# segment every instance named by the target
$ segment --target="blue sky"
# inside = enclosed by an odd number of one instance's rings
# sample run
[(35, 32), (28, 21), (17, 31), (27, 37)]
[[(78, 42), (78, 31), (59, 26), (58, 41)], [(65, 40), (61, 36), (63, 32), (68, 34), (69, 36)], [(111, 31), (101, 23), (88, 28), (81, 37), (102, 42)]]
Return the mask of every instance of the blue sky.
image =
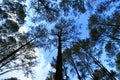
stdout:
[[(53, 48), (53, 51), (50, 52), (52, 53), (42, 50), (43, 49), (39, 50), (36, 48), (36, 53), (38, 56), (38, 61), (37, 59), (38, 63), (37, 65), (34, 69), (35, 73), (34, 77), (35, 76), (34, 80), (45, 80), (46, 76), (47, 76), (48, 72), (49, 71), (51, 70), (50, 63), (52, 59), (53, 55), (55, 58), (56, 54), (56, 50), (55, 52)], [(86, 22), (87, 24), (88, 22), (87, 23), (88, 17), (86, 14), (88, 13), (86, 13), (80, 16), (74, 16), (75, 20), (76, 18), (76, 23), (79, 23), (76, 25), (80, 25), (82, 24), (81, 32), (82, 32), (81, 36), (79, 36), (83, 39), (84, 39), (89, 36), (89, 32), (88, 31)], [(26, 78), (23, 73), (22, 71), (12, 71), (14, 72), (10, 72), (5, 74), (1, 76), (0, 75), (0, 79), (10, 78), (11, 77), (18, 77), (18, 79), (25, 80), (33, 80), (30, 78)], [(24, 33), (22, 32), (27, 32), (28, 30), (27, 26), (30, 25), (35, 25), (29, 21), (29, 17), (26, 17), (26, 19), (27, 23), (20, 28), (19, 32)], [(29, 7), (28, 3), (29, 5), (29, 0), (27, 0), (27, 4)], [(54, 24), (50, 24), (48, 25), (52, 27)], [(32, 14), (33, 15), (32, 11), (28, 14)], [(2, 0), (0, 0), (1, 3)]]
[(18, 79), (23, 80), (45, 80), (46, 77), (49, 70), (51, 70), (51, 68), (49, 62), (47, 62), (43, 53), (41, 52), (43, 51), (41, 51), (36, 48), (35, 51), (36, 49), (36, 53), (38, 56), (38, 60), (37, 58), (38, 63), (36, 67), (33, 68), (33, 69), (35, 73), (34, 77), (35, 75), (35, 78), (33, 79), (29, 77), (30, 78), (25, 77), (22, 71), (15, 71), (7, 73), (1, 76), (0, 75), (0, 79), (4, 79), (12, 77), (18, 77)]
[[(49, 71), (51, 70), (50, 63), (52, 59), (53, 55), (55, 58), (56, 54), (56, 50), (52, 49), (54, 50), (50, 52), (46, 51), (42, 50), (44, 49), (38, 50), (36, 47), (35, 51), (36, 49), (36, 53), (38, 56), (38, 60), (37, 58), (38, 63), (36, 67), (34, 69), (35, 73), (34, 77), (35, 76), (34, 80), (45, 80), (46, 76), (47, 76), (48, 72)], [(82, 24), (81, 29), (82, 34), (80, 35), (81, 39), (84, 39), (89, 37), (89, 31), (87, 25), (89, 16), (88, 13), (90, 12), (87, 12), (81, 15), (80, 13), (80, 16), (70, 16), (75, 18), (74, 19), (76, 20), (76, 23), (78, 26)], [(33, 80), (30, 78), (26, 78), (22, 72), (23, 71), (14, 71), (9, 73), (8, 73), (4, 75), (0, 76), (0, 79), (8, 78), (13, 77), (18, 77), (18, 79), (25, 80)], [(21, 27), (19, 31), (22, 33), (22, 32), (26, 32), (28, 31), (28, 27), (26, 26), (31, 25), (36, 25), (32, 23), (31, 23), (28, 16), (27, 18), (26, 16), (26, 19), (27, 23)], [(34, 14), (34, 12), (33, 14), (31, 10), (29, 14), (35, 15)], [(47, 24), (52, 27), (54, 24)], [(28, 3), (29, 5), (29, 0), (27, 0), (27, 4), (29, 7)], [(107, 66), (106, 63), (105, 64), (103, 60), (104, 65)], [(101, 55), (104, 56), (103, 59), (106, 57), (104, 55)], [(0, 0), (1, 3), (2, 0)]]

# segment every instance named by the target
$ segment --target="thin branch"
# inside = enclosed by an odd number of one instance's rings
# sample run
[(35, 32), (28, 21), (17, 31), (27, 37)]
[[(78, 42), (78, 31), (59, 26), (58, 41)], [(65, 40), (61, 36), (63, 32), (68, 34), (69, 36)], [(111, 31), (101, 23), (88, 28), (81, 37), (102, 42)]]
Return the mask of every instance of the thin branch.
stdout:
[(23, 45), (14, 51), (12, 52), (8, 55), (2, 59), (1, 58), (0, 63), (4, 62), (6, 60), (17, 53), (18, 51), (30, 43), (34, 40), (36, 39), (36, 37), (34, 38), (26, 43), (26, 44)]
[(120, 28), (120, 24), (114, 24), (102, 23), (97, 23), (100, 25), (112, 26), (119, 28)]
[(9, 72), (16, 70), (19, 70), (23, 68), (18, 68), (16, 69), (12, 69), (5, 71), (1, 73), (0, 74), (1, 75), (2, 75)]

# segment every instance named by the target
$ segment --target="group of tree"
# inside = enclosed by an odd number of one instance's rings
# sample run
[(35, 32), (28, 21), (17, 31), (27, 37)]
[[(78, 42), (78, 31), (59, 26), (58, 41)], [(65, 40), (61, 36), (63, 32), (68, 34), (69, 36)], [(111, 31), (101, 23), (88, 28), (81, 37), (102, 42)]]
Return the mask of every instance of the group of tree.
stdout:
[[(119, 76), (120, 64), (120, 36), (120, 19), (119, 21), (120, 15), (120, 0), (107, 0), (103, 1), (97, 0), (59, 0), (61, 1), (55, 0), (30, 0), (29, 6), (26, 6), (26, 4), (22, 4), (27, 0), (16, 1), (6, 0), (1, 3), (0, 9), (1, 14), (0, 19), (1, 24), (0, 25), (0, 62), (0, 71), (1, 71), (0, 75), (15, 70), (23, 70), (27, 74), (32, 73), (32, 67), (34, 67), (36, 62), (35, 47), (40, 48), (44, 48), (45, 50), (49, 50), (53, 48), (57, 48), (57, 56), (53, 60), (51, 64), (54, 70), (49, 72), (49, 76), (45, 80), (71, 80), (74, 74), (80, 80), (92, 79), (93, 80), (114, 80), (119, 79), (120, 75)], [(82, 31), (81, 32), (82, 27), (78, 21), (82, 14), (89, 16), (88, 23), (89, 38), (83, 39), (80, 38)], [(21, 26), (25, 24), (25, 18), (28, 17), (33, 25), (28, 25), (29, 31), (26, 33), (20, 33), (19, 30)], [(111, 65), (115, 69), (116, 66), (116, 71), (110, 70), (102, 63), (103, 55), (106, 57), (106, 62), (111, 68)], [(27, 7), (31, 8), (29, 11)]]
[(25, 33), (21, 33), (19, 30), (23, 25), (25, 21), (24, 19), (26, 16), (25, 11), (24, 7), (25, 8), (20, 2), (16, 2), (7, 0), (3, 0), (3, 1), (0, 5), (0, 75), (2, 75), (9, 72), (16, 70), (23, 70), (26, 76), (27, 76), (27, 75), (32, 73), (32, 67), (34, 67), (35, 66), (36, 58), (37, 57), (35, 53), (35, 46), (31, 43), (30, 43), (32, 40), (29, 41), (26, 36)]

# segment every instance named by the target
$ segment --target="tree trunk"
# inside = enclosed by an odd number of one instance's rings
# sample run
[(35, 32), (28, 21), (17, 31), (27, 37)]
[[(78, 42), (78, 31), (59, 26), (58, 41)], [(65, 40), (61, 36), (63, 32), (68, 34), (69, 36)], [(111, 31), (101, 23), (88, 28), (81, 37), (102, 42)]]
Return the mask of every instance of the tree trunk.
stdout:
[(69, 80), (69, 76), (67, 74), (67, 70), (65, 66), (64, 69), (64, 74), (66, 78), (65, 80)]
[(87, 62), (84, 61), (84, 64), (88, 71), (92, 79), (92, 80), (96, 80), (93, 75), (93, 71)]
[(92, 54), (88, 54), (88, 56), (90, 56), (96, 64), (100, 67), (103, 72), (104, 72), (109, 76), (110, 80), (115, 80), (117, 79), (113, 76), (111, 76), (111, 73), (98, 61)]
[(56, 69), (55, 80), (62, 80), (63, 76), (62, 78), (62, 46), (61, 33), (59, 33), (58, 36), (58, 53), (57, 58)]
[(87, 61), (87, 63), (85, 60), (87, 58), (83, 57), (84, 59), (82, 59), (80, 55), (78, 55), (81, 60), (83, 60), (83, 63), (87, 69), (89, 74), (90, 74), (90, 75), (92, 79), (93, 80), (95, 80), (93, 75), (93, 71), (89, 65), (88, 62), (87, 64), (88, 60)]
[(77, 75), (78, 79), (81, 80), (81, 77), (77, 68), (71, 55), (71, 61), (73, 65)]

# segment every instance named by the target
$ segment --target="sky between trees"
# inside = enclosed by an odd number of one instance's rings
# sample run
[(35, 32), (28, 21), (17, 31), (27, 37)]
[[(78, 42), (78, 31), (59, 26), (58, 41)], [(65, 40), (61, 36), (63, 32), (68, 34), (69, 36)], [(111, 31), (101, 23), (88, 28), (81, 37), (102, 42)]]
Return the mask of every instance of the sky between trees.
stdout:
[[(120, 1), (118, 0), (73, 0), (75, 1), (67, 0), (3, 0), (0, 5), (0, 62), (0, 71), (1, 71), (0, 75), (4, 75), (13, 71), (22, 71), (26, 77), (32, 77), (33, 80), (36, 75), (34, 69), (36, 66), (40, 66), (39, 60), (43, 60), (38, 56), (41, 54), (35, 54), (38, 52), (36, 48), (43, 51), (44, 56), (50, 58), (51, 66), (50, 70), (47, 72), (48, 74), (45, 80), (64, 80), (62, 79), (69, 80), (75, 79), (82, 80), (116, 80), (120, 78), (119, 72), (120, 68), (120, 19), (119, 21), (120, 15)], [(23, 32), (19, 29), (27, 29), (27, 31), (23, 30)], [(49, 61), (46, 57), (44, 61)]]

